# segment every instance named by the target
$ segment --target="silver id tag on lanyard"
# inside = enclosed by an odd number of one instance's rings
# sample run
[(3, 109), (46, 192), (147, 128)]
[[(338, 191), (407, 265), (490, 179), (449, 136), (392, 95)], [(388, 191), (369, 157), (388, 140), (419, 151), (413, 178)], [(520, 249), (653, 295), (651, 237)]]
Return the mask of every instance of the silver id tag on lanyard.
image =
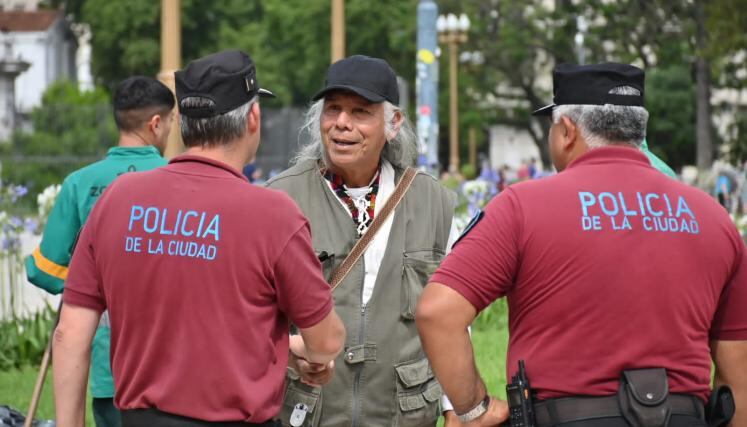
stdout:
[(301, 403), (297, 403), (294, 407), (294, 409), (290, 417), (289, 424), (293, 427), (300, 427), (302, 426), (308, 412), (308, 405)]

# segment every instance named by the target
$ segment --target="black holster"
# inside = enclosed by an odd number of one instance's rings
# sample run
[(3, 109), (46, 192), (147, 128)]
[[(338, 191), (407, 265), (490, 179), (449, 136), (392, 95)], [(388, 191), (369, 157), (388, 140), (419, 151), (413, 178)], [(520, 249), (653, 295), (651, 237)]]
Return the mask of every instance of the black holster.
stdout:
[(623, 370), (618, 396), (621, 413), (628, 423), (633, 427), (667, 427), (670, 419), (672, 410), (668, 397), (669, 393), (666, 369), (662, 368)]
[(733, 417), (735, 413), (735, 404), (731, 390), (727, 385), (722, 385), (712, 391), (712, 392), (705, 410), (706, 414), (706, 419), (710, 427), (722, 427), (727, 425)]

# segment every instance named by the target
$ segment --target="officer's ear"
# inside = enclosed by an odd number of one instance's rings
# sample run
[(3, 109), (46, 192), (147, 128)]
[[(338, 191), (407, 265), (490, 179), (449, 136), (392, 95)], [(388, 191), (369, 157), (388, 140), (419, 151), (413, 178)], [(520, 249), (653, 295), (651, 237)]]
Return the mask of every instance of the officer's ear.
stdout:
[(258, 132), (260, 125), (260, 110), (258, 102), (254, 102), (251, 106), (248, 113), (247, 122), (247, 132), (251, 134)]
[(577, 125), (566, 116), (560, 116), (560, 123), (562, 126), (562, 145), (564, 149), (571, 149), (577, 142), (579, 135), (579, 130)]

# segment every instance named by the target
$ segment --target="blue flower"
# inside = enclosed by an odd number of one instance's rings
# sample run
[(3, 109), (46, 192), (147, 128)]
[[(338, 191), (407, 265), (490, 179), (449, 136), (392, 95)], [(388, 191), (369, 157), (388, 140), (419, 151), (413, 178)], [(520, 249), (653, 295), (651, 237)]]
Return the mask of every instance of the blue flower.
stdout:
[(22, 185), (18, 185), (14, 187), (14, 190), (16, 197), (22, 197), (28, 194), (28, 188)]
[(16, 216), (12, 216), (9, 220), (9, 224), (15, 229), (19, 229), (23, 228), (24, 224), (24, 221), (20, 218)]
[(37, 231), (36, 230), (39, 225), (38, 221), (32, 218), (26, 218), (24, 222), (24, 228), (28, 231), (33, 232)]
[(4, 251), (12, 251), (20, 248), (20, 239), (17, 237), (4, 235), (2, 241), (1, 246)]

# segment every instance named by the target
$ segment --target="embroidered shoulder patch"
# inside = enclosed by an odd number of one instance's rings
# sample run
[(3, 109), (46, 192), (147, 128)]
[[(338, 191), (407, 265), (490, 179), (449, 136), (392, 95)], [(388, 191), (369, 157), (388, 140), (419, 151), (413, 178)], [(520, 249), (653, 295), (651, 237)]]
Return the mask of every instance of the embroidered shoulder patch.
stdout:
[(460, 242), (482, 219), (484, 216), (484, 211), (478, 210), (457, 239), (452, 246), (452, 248), (456, 246), (456, 244)]

